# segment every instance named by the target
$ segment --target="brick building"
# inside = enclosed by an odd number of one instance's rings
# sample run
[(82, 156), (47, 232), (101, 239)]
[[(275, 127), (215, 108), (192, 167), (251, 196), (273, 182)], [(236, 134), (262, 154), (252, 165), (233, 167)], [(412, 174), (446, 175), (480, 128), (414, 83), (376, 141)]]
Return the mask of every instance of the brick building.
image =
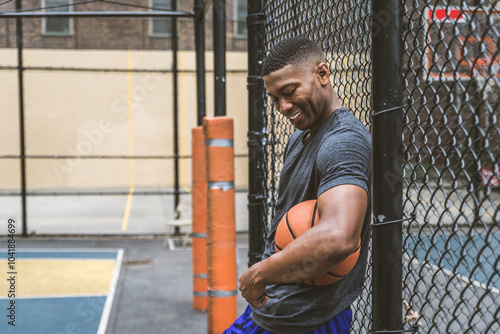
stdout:
[[(148, 50), (167, 50), (171, 48), (171, 19), (164, 18), (27, 18), (23, 19), (24, 48), (45, 49), (85, 49)], [(100, 1), (82, 3), (75, 0), (28, 0), (22, 2), (23, 9), (42, 8), (46, 11), (144, 11), (158, 9), (172, 9), (172, 0), (124, 0), (111, 3)], [(246, 51), (246, 0), (226, 0), (226, 23), (227, 39), (226, 43), (228, 51)], [(192, 18), (178, 18), (179, 50), (194, 50), (194, 24)], [(12, 48), (16, 46), (16, 24), (15, 19), (1, 19), (0, 24), (0, 48)], [(205, 16), (205, 46), (207, 50), (212, 50), (212, 11), (210, 7)], [(194, 1), (177, 1), (177, 10), (193, 12)], [(15, 10), (15, 0), (0, 6), (0, 12)]]

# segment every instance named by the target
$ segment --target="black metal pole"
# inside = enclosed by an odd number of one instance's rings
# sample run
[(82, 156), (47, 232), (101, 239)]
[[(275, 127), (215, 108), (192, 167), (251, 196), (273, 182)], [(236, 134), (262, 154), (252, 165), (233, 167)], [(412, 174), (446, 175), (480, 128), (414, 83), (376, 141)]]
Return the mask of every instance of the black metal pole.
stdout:
[[(472, 78), (468, 86), (467, 84), (467, 90), (472, 90), (471, 94), (473, 102), (471, 104), (474, 108), (475, 124), (471, 132), (471, 138), (473, 142), (471, 149), (473, 152), (470, 167), (469, 175), (473, 175), (470, 185), (471, 187), (470, 191), (473, 196), (473, 209), (474, 215), (473, 226), (480, 224), (481, 217), (480, 212), (482, 196), (481, 187), (481, 178), (482, 156), (484, 137), (483, 139), (481, 129), (482, 125), (482, 121), (484, 114), (483, 99), (481, 86), (479, 82), (476, 78)], [(481, 0), (475, 0), (471, 2), (473, 6), (481, 6), (482, 2)]]
[(249, 246), (248, 257), (250, 266), (260, 261), (264, 248), (265, 221), (264, 200), (264, 189), (263, 168), (265, 168), (264, 159), (264, 150), (265, 126), (264, 115), (265, 111), (264, 96), (264, 86), (262, 76), (262, 63), (264, 55), (264, 46), (263, 25), (264, 15), (262, 12), (262, 4), (261, 0), (249, 0), (248, 3), (247, 29), (248, 33), (247, 39), (248, 47), (248, 76), (247, 80), (248, 96), (248, 117), (249, 177), (249, 193), (248, 197), (249, 219)]
[(214, 53), (214, 77), (215, 81), (214, 90), (214, 112), (215, 116), (226, 116), (226, 90), (225, 86), (226, 80), (226, 61), (225, 57), (226, 47), (226, 30), (225, 25), (226, 21), (225, 14), (225, 0), (214, 0), (213, 5), (213, 34), (214, 47), (213, 45)]
[(197, 91), (197, 125), (201, 127), (203, 118), (206, 114), (205, 78), (205, 42), (204, 19), (204, 15), (197, 15), (203, 11), (203, 0), (195, 0), (194, 8), (196, 16), (195, 21), (195, 38), (196, 60)]
[[(402, 309), (402, 155), (402, 52), (401, 3), (397, 0), (373, 0), (372, 15), (373, 108), (372, 127), (373, 148), (372, 152), (373, 168), (373, 213), (375, 218), (372, 230), (373, 263), (372, 268), (373, 278), (373, 333), (403, 333)], [(383, 21), (377, 20), (384, 17)]]
[[(20, 151), (21, 197), (22, 201), (21, 205), (22, 213), (22, 235), (27, 237), (27, 194), (26, 196), (27, 188), (26, 169), (25, 146), (25, 131), (24, 108), (24, 91), (23, 68), (23, 42), (22, 19), (17, 17), (16, 22), (16, 38), (18, 53), (18, 79), (19, 101), (19, 115), (20, 137)], [(21, 0), (16, 0), (15, 7), (16, 5), (16, 10), (22, 10), (22, 5)]]
[(472, 144), (469, 151), (470, 161), (466, 162), (468, 166), (467, 169), (472, 178), (471, 182), (469, 184), (469, 190), (472, 195), (473, 205), (473, 220), (472, 225), (476, 226), (480, 223), (481, 217), (480, 213), (481, 191), (481, 172), (482, 162), (481, 164), (483, 143), (481, 131), (483, 115), (482, 91), (478, 80), (473, 77), (467, 86), (470, 96), (468, 103), (474, 107), (474, 125), (471, 130), (470, 137)]
[[(179, 156), (178, 111), (178, 46), (177, 25), (177, 21), (174, 16), (171, 20), (172, 51), (173, 59), (172, 63), (173, 71), (172, 73), (173, 77), (173, 118), (174, 132), (174, 168), (174, 210), (178, 207), (180, 191), (179, 190)], [(176, 0), (172, 2), (173, 11), (175, 11), (177, 6)], [(179, 233), (179, 227), (176, 226), (175, 233)], [(178, 217), (177, 213), (175, 213), (176, 220)]]

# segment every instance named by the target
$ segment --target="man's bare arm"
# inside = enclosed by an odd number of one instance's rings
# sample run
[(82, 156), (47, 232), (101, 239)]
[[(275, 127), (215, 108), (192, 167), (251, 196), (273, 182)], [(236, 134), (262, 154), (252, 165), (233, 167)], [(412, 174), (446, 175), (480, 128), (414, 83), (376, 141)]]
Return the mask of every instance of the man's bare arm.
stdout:
[(262, 299), (265, 287), (270, 284), (281, 284), (298, 282), (320, 276), (341, 262), (356, 250), (366, 211), (367, 201), (367, 192), (361, 187), (354, 185), (341, 185), (324, 192), (318, 199), (318, 210), (320, 218), (317, 225), (305, 232), (281, 251), (266, 259), (255, 264), (240, 276), (240, 289), (243, 297), (254, 307), (262, 307), (267, 301), (267, 297)]

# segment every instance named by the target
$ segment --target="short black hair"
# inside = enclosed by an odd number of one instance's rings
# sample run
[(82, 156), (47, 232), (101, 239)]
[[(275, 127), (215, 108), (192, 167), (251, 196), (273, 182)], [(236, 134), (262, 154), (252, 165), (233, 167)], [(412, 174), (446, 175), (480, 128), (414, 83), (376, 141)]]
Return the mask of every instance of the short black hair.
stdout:
[(273, 46), (265, 58), (262, 69), (262, 75), (265, 76), (286, 66), (287, 65), (300, 63), (313, 57), (324, 59), (324, 54), (321, 48), (313, 41), (305, 37), (292, 37), (283, 40)]

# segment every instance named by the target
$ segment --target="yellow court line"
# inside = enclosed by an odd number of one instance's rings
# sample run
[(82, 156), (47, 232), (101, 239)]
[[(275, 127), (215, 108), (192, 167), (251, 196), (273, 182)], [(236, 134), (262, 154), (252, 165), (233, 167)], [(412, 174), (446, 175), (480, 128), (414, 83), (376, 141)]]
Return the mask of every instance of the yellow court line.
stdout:
[[(133, 123), (132, 90), (132, 81), (131, 62), (131, 55), (130, 50), (127, 50), (127, 66), (128, 100), (128, 113), (129, 135), (129, 155), (132, 157), (134, 153), (133, 138)], [(135, 189), (134, 168), (134, 159), (130, 157), (129, 161), (130, 171), (130, 181), (129, 192), (127, 197), (127, 201), (124, 214), (122, 226), (122, 232), (127, 230), (130, 213), (131, 206), (133, 195)]]

